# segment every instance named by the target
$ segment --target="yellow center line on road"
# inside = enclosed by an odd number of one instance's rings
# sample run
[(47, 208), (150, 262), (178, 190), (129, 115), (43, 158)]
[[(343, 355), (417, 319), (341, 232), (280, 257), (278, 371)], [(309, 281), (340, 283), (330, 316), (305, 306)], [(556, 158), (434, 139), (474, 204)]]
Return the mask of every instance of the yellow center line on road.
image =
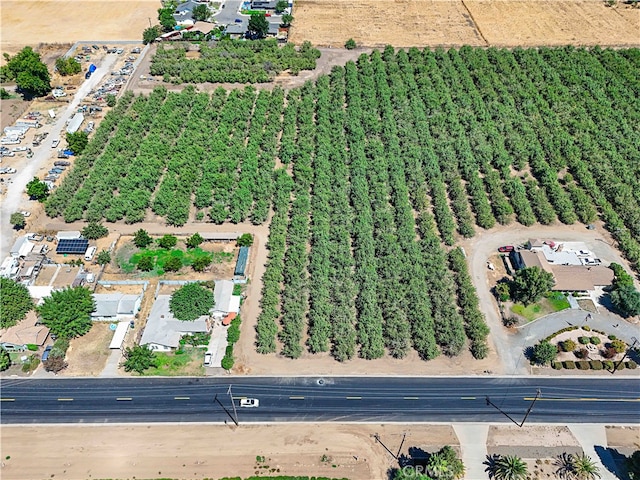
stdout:
[(404, 400), (419, 400), (419, 397), (404, 397)]
[(179, 397), (174, 397), (174, 400), (190, 400), (190, 397), (186, 396), (181, 397), (177, 396)]
[[(640, 398), (631, 398), (627, 399), (619, 398), (538, 398), (537, 401), (551, 401), (574, 402), (640, 402)], [(532, 401), (536, 399), (533, 397), (524, 397), (523, 400), (528, 401)]]
[(14, 402), (15, 400), (15, 398), (0, 398), (0, 401)]
[(477, 398), (475, 397), (460, 397), (462, 401), (463, 400), (474, 400)]
[(58, 401), (63, 402), (63, 401), (67, 402), (75, 400), (72, 398), (58, 398)]
[(359, 396), (349, 396), (345, 398), (348, 400), (360, 400), (363, 398)]
[(130, 397), (119, 397), (115, 399), (118, 401), (132, 401), (132, 398)]
[(305, 397), (303, 396), (290, 396), (289, 399), (292, 400), (304, 400)]

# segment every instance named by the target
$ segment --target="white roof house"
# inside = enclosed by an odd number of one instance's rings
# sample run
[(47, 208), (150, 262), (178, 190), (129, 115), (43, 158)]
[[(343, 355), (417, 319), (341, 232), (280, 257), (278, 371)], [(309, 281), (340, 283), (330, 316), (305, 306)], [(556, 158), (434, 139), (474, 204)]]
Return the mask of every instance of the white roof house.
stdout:
[(56, 239), (59, 241), (65, 239), (77, 239), (81, 237), (81, 232), (79, 231), (61, 231), (56, 234)]
[(214, 307), (213, 311), (215, 316), (223, 316), (229, 313), (239, 313), (240, 309), (240, 296), (233, 295), (234, 283), (228, 280), (215, 280), (214, 297)]
[(142, 299), (142, 293), (137, 295), (131, 294), (126, 295), (121, 293), (111, 293), (109, 294), (94, 294), (93, 296), (96, 306), (95, 310), (91, 315), (93, 320), (101, 320), (108, 321), (132, 319), (139, 310)]
[(139, 345), (148, 345), (150, 349), (157, 351), (169, 351), (178, 347), (180, 338), (184, 335), (196, 333), (207, 333), (210, 329), (209, 317), (205, 315), (193, 321), (182, 321), (175, 318), (171, 312), (169, 306), (171, 295), (158, 295), (153, 305), (146, 323), (146, 325)]
[(10, 255), (15, 258), (24, 257), (32, 251), (34, 244), (28, 240), (26, 235), (19, 238), (14, 244), (10, 251)]

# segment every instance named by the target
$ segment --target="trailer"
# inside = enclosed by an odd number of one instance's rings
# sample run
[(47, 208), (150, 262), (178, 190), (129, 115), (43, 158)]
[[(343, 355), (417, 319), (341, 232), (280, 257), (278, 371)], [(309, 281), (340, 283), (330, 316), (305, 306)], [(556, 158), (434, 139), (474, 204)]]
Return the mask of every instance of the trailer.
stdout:
[(16, 120), (15, 126), (20, 127), (24, 127), (37, 128), (41, 127), (40, 121), (36, 120), (25, 119), (21, 119), (17, 121)]
[(7, 145), (20, 144), (21, 142), (19, 138), (15, 137), (3, 137), (0, 139), (0, 143), (3, 145)]
[(75, 133), (80, 127), (84, 120), (84, 116), (83, 113), (76, 113), (71, 119), (66, 129), (67, 133)]
[(26, 133), (30, 127), (28, 126), (9, 126), (4, 128), (4, 133), (9, 136), (16, 136), (23, 137)]

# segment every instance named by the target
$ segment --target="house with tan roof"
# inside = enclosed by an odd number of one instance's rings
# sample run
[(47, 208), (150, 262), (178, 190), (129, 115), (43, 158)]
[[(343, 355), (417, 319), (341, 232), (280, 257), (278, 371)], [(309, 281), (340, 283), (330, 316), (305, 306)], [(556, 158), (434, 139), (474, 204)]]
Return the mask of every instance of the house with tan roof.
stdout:
[(42, 346), (45, 342), (50, 332), (49, 328), (44, 325), (38, 323), (38, 317), (33, 309), (27, 313), (26, 317), (15, 325), (3, 331), (0, 331), (0, 346), (8, 351), (26, 351), (29, 344), (33, 345)]

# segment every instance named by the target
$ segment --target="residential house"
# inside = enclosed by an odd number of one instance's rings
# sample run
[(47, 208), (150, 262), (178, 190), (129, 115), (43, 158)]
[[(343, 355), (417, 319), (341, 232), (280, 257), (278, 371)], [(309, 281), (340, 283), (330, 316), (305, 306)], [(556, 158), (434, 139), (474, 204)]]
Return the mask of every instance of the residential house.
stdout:
[(208, 315), (202, 316), (195, 320), (191, 321), (182, 321), (175, 318), (170, 310), (170, 303), (171, 295), (158, 295), (153, 305), (149, 315), (140, 341), (140, 345), (147, 345), (151, 350), (158, 351), (171, 351), (178, 348), (180, 339), (183, 335), (188, 335), (196, 333), (208, 333), (211, 328), (211, 323)]
[(10, 251), (10, 255), (14, 258), (18, 258), (23, 257), (29, 254), (33, 250), (34, 244), (28, 240), (26, 235), (17, 239)]
[(49, 335), (49, 328), (43, 325), (38, 323), (38, 317), (34, 310), (30, 310), (22, 321), (0, 333), (0, 346), (8, 351), (26, 351), (29, 345), (33, 345), (42, 346)]
[(240, 301), (241, 297), (233, 294), (234, 286), (234, 282), (227, 280), (216, 280), (214, 290), (214, 306), (213, 313), (214, 317), (219, 318), (226, 317), (229, 313), (233, 312), (237, 314), (240, 310)]
[(93, 294), (96, 307), (91, 316), (93, 321), (116, 321), (129, 320), (133, 319), (140, 308), (143, 294), (142, 292), (136, 295), (132, 294), (113, 293), (105, 294)]

